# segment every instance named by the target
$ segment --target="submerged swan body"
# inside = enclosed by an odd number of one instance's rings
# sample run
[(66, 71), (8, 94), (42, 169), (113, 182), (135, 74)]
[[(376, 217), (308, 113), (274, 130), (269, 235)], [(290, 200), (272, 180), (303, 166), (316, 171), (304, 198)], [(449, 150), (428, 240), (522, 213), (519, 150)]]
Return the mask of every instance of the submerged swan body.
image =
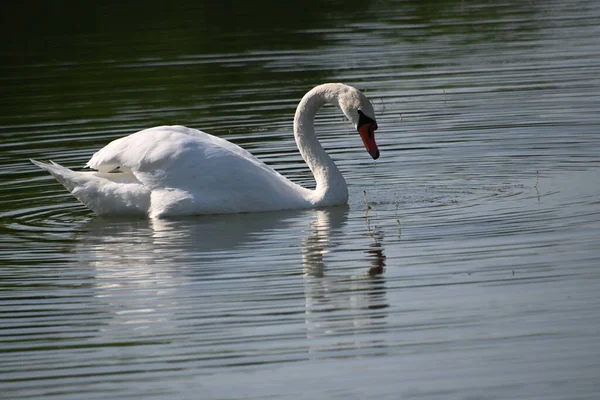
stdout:
[(336, 166), (317, 140), (314, 130), (314, 118), (319, 108), (326, 104), (335, 104), (358, 130), (367, 150), (374, 159), (380, 156), (374, 137), (376, 125), (372, 104), (361, 92), (350, 86), (336, 83), (319, 85), (307, 93), (298, 104), (294, 120), (294, 136), (301, 155), (315, 176), (316, 190), (306, 189), (292, 182), (242, 148), (228, 141), (195, 129), (178, 126), (166, 126), (150, 128), (113, 141), (93, 155), (83, 171), (74, 171), (53, 162), (49, 164), (31, 160), (35, 164), (49, 172), (79, 200), (98, 215), (147, 215), (151, 217), (163, 217), (183, 215), (268, 211), (346, 204), (348, 197), (346, 182)]

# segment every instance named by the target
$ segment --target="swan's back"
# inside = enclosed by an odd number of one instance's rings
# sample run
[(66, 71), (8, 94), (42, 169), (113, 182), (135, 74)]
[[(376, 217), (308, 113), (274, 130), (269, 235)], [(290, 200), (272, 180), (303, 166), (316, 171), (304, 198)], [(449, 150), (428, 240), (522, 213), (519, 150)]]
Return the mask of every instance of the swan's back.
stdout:
[(91, 158), (87, 166), (105, 174), (118, 167), (121, 173), (134, 175), (139, 182), (151, 191), (150, 214), (156, 216), (257, 211), (308, 206), (305, 189), (293, 184), (274, 170), (237, 145), (201, 131), (180, 126), (161, 126), (140, 131), (110, 143)]
[(207, 153), (223, 155), (229, 153), (245, 158), (254, 158), (251, 153), (228, 141), (198, 130), (179, 125), (174, 126), (160, 126), (142, 130), (122, 138), (116, 139), (94, 154), (86, 166), (105, 172), (112, 170), (118, 166), (131, 169), (136, 167), (140, 169), (149, 168), (153, 165), (162, 163), (168, 159), (172, 160), (187, 149), (200, 147), (205, 148)]

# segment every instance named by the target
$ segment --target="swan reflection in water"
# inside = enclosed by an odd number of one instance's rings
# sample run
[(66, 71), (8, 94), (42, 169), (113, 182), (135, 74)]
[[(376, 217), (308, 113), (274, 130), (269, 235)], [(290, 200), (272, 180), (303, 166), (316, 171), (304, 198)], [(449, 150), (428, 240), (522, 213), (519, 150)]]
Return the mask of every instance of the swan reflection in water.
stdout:
[[(367, 249), (357, 249), (352, 247), (357, 238), (344, 245), (344, 236), (339, 229), (345, 221), (347, 214), (334, 209), (316, 211), (316, 219), (312, 222), (310, 233), (303, 242), (302, 253), (305, 293), (305, 320), (311, 355), (318, 357), (331, 351), (340, 352), (347, 357), (354, 351), (370, 348), (382, 348), (386, 346), (379, 338), (385, 335), (375, 335), (386, 330), (387, 304), (385, 280), (382, 275), (386, 258), (382, 247), (383, 233), (376, 228), (371, 231), (365, 229), (363, 233), (364, 240), (372, 240)], [(363, 263), (370, 265), (367, 270), (356, 273), (355, 265)], [(335, 267), (335, 273), (330, 266), (328, 275), (327, 260)]]
[[(307, 237), (304, 241), (302, 247), (302, 262), (305, 275), (316, 277), (323, 277), (325, 274), (324, 256), (343, 241), (343, 237), (340, 229), (347, 219), (347, 210), (342, 207), (338, 207), (320, 210), (315, 210), (315, 220), (310, 224), (311, 228)], [(369, 227), (365, 234), (371, 237), (372, 241), (368, 249), (364, 251), (367, 256), (370, 266), (367, 273), (372, 276), (383, 274), (384, 270), (386, 257), (383, 251), (382, 242), (384, 235), (376, 226), (372, 231)]]
[[(361, 223), (359, 229), (348, 229), (348, 210), (345, 206), (324, 209), (270, 213), (257, 213), (221, 216), (207, 216), (177, 220), (92, 220), (78, 241), (76, 252), (95, 272), (94, 290), (98, 308), (105, 309), (106, 324), (121, 327), (105, 331), (114, 334), (145, 336), (171, 335), (179, 320), (211, 316), (212, 328), (225, 332), (232, 327), (220, 319), (220, 308), (241, 312), (250, 306), (257, 321), (267, 318), (263, 313), (271, 313), (260, 300), (269, 297), (269, 308), (296, 307), (297, 294), (303, 293), (306, 336), (311, 353), (337, 346), (336, 342), (322, 341), (323, 335), (342, 332), (354, 336), (351, 347), (355, 349), (381, 345), (368, 331), (384, 329), (387, 303), (385, 281), (381, 272), (386, 262), (382, 245), (383, 233), (367, 231)], [(288, 283), (284, 291), (275, 281)], [(369, 243), (360, 250), (355, 247), (359, 243)], [(349, 349), (347, 341), (341, 348)]]

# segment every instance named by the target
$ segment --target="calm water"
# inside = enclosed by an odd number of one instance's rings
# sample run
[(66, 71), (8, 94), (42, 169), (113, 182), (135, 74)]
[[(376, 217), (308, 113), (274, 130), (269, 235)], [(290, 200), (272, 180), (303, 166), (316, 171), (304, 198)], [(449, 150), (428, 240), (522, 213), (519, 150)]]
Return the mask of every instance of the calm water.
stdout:
[[(600, 3), (592, 1), (480, 2), (456, 1), (396, 2), (306, 2), (301, 10), (259, 2), (222, 6), (208, 3), (184, 8), (146, 1), (144, 8), (102, 3), (61, 8), (45, 3), (8, 6), (2, 26), (0, 141), (0, 397), (10, 399), (198, 398), (207, 399), (262, 398), (495, 399), (600, 399), (600, 12)], [(92, 153), (113, 139), (158, 124), (181, 124), (202, 129), (242, 145), (296, 182), (309, 186), (315, 184), (296, 149), (291, 132), (295, 104), (311, 86), (338, 80), (365, 90), (377, 107), (381, 158), (373, 163), (352, 128), (334, 108), (323, 109), (316, 122), (320, 137), (349, 182), (350, 206), (316, 210), (189, 218), (163, 221), (101, 219), (88, 212), (51, 177), (29, 163), (28, 158), (51, 159), (68, 166), (83, 166)]]

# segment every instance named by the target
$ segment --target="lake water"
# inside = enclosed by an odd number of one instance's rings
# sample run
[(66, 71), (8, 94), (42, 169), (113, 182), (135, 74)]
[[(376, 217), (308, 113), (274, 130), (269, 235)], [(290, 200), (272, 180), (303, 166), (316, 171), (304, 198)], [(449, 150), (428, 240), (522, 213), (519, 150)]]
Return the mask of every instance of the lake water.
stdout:
[[(295, 7), (257, 2), (178, 6), (149, 0), (141, 9), (129, 5), (84, 3), (62, 8), (50, 1), (6, 6), (2, 27), (0, 141), (0, 399), (124, 399), (128, 398), (275, 399), (595, 399), (600, 398), (600, 45), (600, 3), (595, 1), (456, 1), (305, 2)], [(309, 186), (315, 184), (293, 143), (292, 121), (296, 103), (313, 85), (338, 80), (364, 90), (377, 107), (381, 158), (374, 163), (366, 153), (357, 134), (334, 107), (321, 110), (316, 124), (322, 143), (333, 156), (349, 184), (349, 206), (311, 210), (159, 220), (101, 219), (85, 209), (47, 174), (29, 163), (28, 158), (50, 159), (71, 167), (81, 166), (108, 141), (157, 124), (181, 124), (210, 132), (243, 146), (294, 181)]]

